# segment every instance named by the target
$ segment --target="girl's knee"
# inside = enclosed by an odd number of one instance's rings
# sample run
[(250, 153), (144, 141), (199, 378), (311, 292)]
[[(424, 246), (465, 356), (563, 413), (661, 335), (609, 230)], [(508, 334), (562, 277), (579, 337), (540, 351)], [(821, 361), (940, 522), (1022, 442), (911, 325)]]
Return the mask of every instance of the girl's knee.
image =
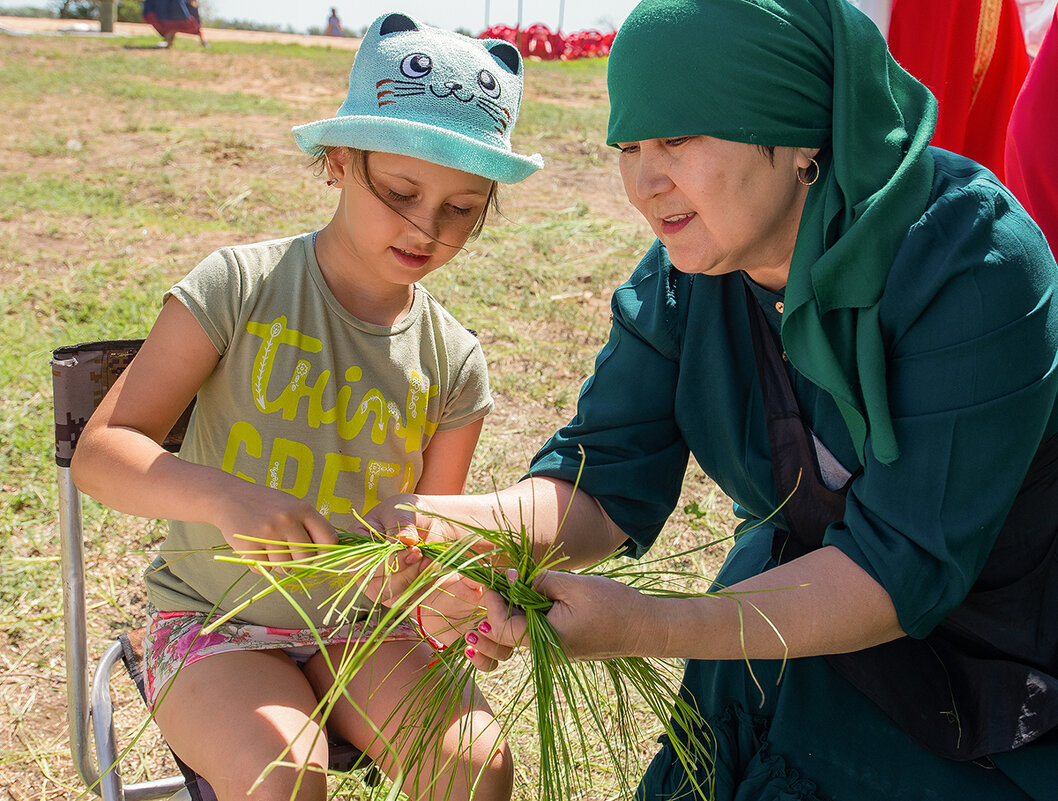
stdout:
[(248, 771), (241, 771), (236, 766), (224, 775), (215, 779), (207, 778), (214, 790), (219, 801), (293, 801), (324, 801), (328, 798), (326, 773), (317, 765), (302, 768), (278, 765), (271, 769), (252, 768)]
[(512, 796), (514, 780), (514, 766), (512, 754), (506, 742), (500, 739), (498, 743), (490, 748), (473, 760), (475, 764), (482, 765), (481, 769), (480, 792), (476, 792), (474, 797), (478, 799), (497, 799), (497, 801), (506, 801)]
[(487, 710), (476, 709), (467, 713), (463, 718), (451, 726), (445, 738), (444, 749), (450, 756), (454, 767), (452, 774), (454, 788), (466, 786), (468, 796), (485, 801), (505, 801), (510, 798), (513, 789), (514, 775), (513, 758), (509, 747), (504, 738), (500, 725)]

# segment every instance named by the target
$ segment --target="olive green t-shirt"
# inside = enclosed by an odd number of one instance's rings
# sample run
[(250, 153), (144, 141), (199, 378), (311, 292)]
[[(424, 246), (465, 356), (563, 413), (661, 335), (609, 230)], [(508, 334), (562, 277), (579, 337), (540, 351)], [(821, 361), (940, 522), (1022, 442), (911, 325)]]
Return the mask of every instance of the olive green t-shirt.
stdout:
[[(270, 486), (311, 502), (338, 530), (353, 526), (352, 509), (362, 513), (394, 493), (413, 490), (421, 473), (424, 451), (436, 431), (459, 428), (485, 416), (493, 408), (484, 356), (477, 340), (422, 287), (416, 284), (412, 310), (393, 327), (366, 323), (349, 314), (328, 289), (315, 257), (312, 234), (215, 251), (168, 292), (194, 314), (222, 358), (198, 393), (196, 407), (180, 456), (188, 461), (215, 466), (246, 480)], [(215, 560), (215, 549), (226, 546), (219, 529), (208, 524), (171, 521), (169, 534), (146, 577), (150, 602), (159, 610), (228, 611), (265, 584), (240, 565)], [(286, 628), (304, 628), (304, 621), (283, 597), (274, 593), (238, 613), (244, 622)], [(329, 581), (296, 599), (317, 623), (322, 622), (321, 602), (334, 592)]]

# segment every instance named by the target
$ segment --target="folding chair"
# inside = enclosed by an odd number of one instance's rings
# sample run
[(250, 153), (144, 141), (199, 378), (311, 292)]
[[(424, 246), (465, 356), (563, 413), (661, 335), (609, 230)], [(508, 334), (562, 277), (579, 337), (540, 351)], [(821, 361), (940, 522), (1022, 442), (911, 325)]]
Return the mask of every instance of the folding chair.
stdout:
[[(95, 408), (138, 350), (143, 340), (111, 340), (61, 347), (52, 352), (55, 431), (55, 457), (59, 496), (59, 518), (65, 629), (65, 654), (67, 685), (67, 709), (71, 752), (76, 769), (85, 785), (106, 801), (147, 801), (151, 799), (180, 798), (195, 801), (216, 801), (211, 787), (173, 754), (183, 775), (124, 785), (120, 770), (111, 685), (113, 670), (122, 663), (143, 695), (139, 646), (143, 631), (122, 633), (105, 651), (93, 670), (89, 670), (81, 496), (70, 476), (70, 463), (83, 429)], [(348, 743), (330, 743), (330, 768), (341, 771), (367, 768), (362, 781), (373, 786), (382, 780), (377, 768), (361, 752)], [(178, 452), (194, 405), (190, 405), (163, 444), (169, 451)]]

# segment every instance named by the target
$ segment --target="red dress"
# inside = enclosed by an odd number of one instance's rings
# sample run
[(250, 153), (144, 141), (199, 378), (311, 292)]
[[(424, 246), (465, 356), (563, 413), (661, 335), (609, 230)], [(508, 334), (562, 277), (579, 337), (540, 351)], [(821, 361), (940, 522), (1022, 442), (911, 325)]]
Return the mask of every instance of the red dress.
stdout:
[(964, 155), (991, 169), (1000, 179), (1004, 179), (1004, 151), (1008, 119), (1028, 70), (1029, 62), (1015, 0), (895, 0), (891, 16), (888, 39), (891, 52), (899, 63), (934, 92), (939, 104), (938, 124), (931, 144)]
[(199, 13), (197, 7), (191, 6), (183, 0), (145, 0), (143, 7), (143, 20), (152, 25), (159, 34), (164, 37), (171, 33), (199, 34), (201, 27)]
[(1058, 149), (1055, 134), (1058, 129), (1058, 12), (1057, 10), (1013, 110), (1008, 127), (1005, 160), (1007, 184), (1042, 229), (1053, 252), (1058, 253)]

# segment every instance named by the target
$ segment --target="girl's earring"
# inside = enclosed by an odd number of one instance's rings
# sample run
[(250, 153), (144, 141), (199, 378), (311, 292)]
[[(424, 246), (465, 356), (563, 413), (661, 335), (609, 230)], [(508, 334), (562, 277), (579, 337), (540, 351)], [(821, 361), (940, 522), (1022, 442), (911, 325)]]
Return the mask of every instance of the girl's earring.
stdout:
[(337, 184), (338, 182), (336, 178), (331, 178), (327, 180), (326, 185), (329, 186), (333, 186)]

